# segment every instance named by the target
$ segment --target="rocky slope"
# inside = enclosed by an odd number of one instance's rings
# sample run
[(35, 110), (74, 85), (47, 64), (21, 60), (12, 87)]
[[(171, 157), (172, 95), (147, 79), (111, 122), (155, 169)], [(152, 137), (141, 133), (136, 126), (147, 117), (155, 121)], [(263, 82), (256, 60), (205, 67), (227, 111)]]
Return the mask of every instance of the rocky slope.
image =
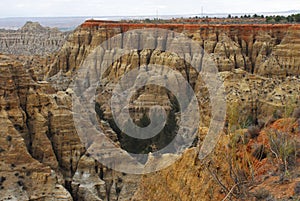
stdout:
[(298, 50), (300, 44), (299, 37), (299, 25), (200, 25), (194, 24), (190, 25), (182, 24), (149, 24), (109, 23), (98, 21), (88, 21), (83, 24), (72, 34), (63, 48), (57, 60), (50, 70), (50, 76), (56, 73), (60, 70), (67, 72), (78, 68), (82, 61), (87, 55), (93, 49), (106, 40), (116, 35), (133, 29), (154, 28), (158, 28), (167, 29), (182, 33), (191, 38), (199, 42), (203, 48), (208, 54), (212, 53), (220, 71), (231, 71), (235, 69), (240, 68), (250, 73), (253, 73), (267, 77), (285, 77), (289, 75), (299, 76), (299, 67), (300, 63)]
[[(124, 175), (108, 170), (92, 158), (85, 154), (85, 149), (78, 136), (74, 125), (71, 111), (72, 107), (71, 93), (68, 91), (57, 91), (52, 85), (45, 81), (37, 81), (33, 80), (27, 68), (20, 63), (13, 60), (8, 56), (1, 55), (1, 61), (0, 65), (1, 75), (1, 83), (0, 87), (1, 97), (1, 148), (0, 146), (1, 166), (0, 174), (1, 182), (1, 199), (7, 200), (11, 199), (16, 200), (102, 200), (116, 199), (116, 197), (126, 198), (131, 197), (136, 188), (136, 182), (139, 178)], [(116, 189), (118, 185), (123, 188), (122, 194)], [(122, 185), (124, 181), (127, 185)]]
[[(300, 169), (299, 164), (299, 157), (291, 160), (298, 160), (293, 165), (289, 165), (289, 175), (282, 181), (280, 178), (281, 164), (272, 154), (272, 144), (268, 137), (268, 131), (275, 129), (276, 131), (285, 132), (292, 139), (299, 144), (297, 146), (298, 151), (300, 146), (299, 130), (295, 132), (290, 130), (293, 127), (297, 126), (292, 119), (281, 119), (268, 126), (254, 138), (247, 134), (247, 130), (239, 130), (229, 135), (223, 134), (213, 154), (212, 154), (203, 161), (197, 160), (198, 149), (192, 148), (186, 151), (180, 160), (164, 170), (148, 175), (144, 175), (138, 191), (132, 200), (200, 200), (254, 200), (298, 200), (300, 196), (299, 188), (300, 180), (298, 173)], [(201, 128), (201, 135), (205, 135), (208, 128)], [(256, 155), (261, 148), (262, 147), (262, 155)]]
[[(298, 80), (300, 73), (300, 63), (299, 56), (300, 41), (297, 36), (300, 29), (299, 25), (218, 25), (176, 24), (141, 24), (119, 23), (96, 21), (88, 21), (83, 24), (71, 35), (52, 65), (47, 69), (49, 78), (59, 72), (67, 76), (74, 74), (88, 54), (99, 45), (108, 39), (116, 35), (133, 29), (154, 28), (158, 28), (167, 29), (182, 33), (186, 36), (198, 42), (204, 50), (214, 61), (220, 72), (224, 72), (223, 77), (228, 79), (228, 90), (229, 95), (227, 97), (228, 101), (238, 100), (246, 111), (244, 116), (251, 116), (254, 118), (266, 116), (270, 115), (273, 108), (284, 104), (289, 98), (298, 98)], [(191, 85), (199, 88), (202, 85), (196, 74), (187, 63), (177, 57), (165, 53), (158, 50), (141, 50), (135, 51), (115, 63), (105, 78), (113, 83), (124, 73), (138, 66), (151, 64), (162, 65), (166, 65), (178, 71), (188, 80)], [(160, 39), (153, 35), (149, 45), (155, 47)], [(137, 44), (142, 43), (141, 38), (133, 34), (131, 39)], [(243, 79), (245, 83), (237, 83), (238, 79)], [(285, 84), (285, 82), (297, 82), (294, 84)], [(288, 87), (280, 86), (280, 82), (284, 85), (288, 85)], [(114, 54), (107, 53), (108, 58)], [(102, 97), (102, 101), (108, 99)], [(111, 90), (108, 85), (107, 91)], [(169, 40), (167, 35), (166, 41)], [(232, 72), (231, 76), (228, 72)]]
[(44, 55), (52, 53), (57, 51), (61, 48), (65, 41), (67, 37), (68, 33), (64, 33), (59, 31), (58, 29), (54, 29), (43, 27), (37, 22), (27, 22), (23, 27), (18, 30), (0, 30), (0, 52), (3, 53), (17, 55)]
[[(219, 76), (224, 82), (229, 113), (233, 110), (240, 115), (233, 126), (228, 115), (224, 132), (229, 133), (231, 128), (240, 124), (260, 124), (260, 120), (267, 122), (276, 111), (287, 111), (287, 105), (299, 104), (300, 84), (299, 76), (300, 72), (300, 41), (298, 36), (300, 29), (299, 25), (195, 25), (173, 24), (156, 25), (152, 24), (134, 24), (94, 21), (88, 21), (74, 31), (57, 54), (46, 57), (17, 57), (0, 55), (0, 115), (1, 133), (0, 158), (1, 162), (0, 175), (0, 197), (4, 199), (31, 200), (112, 200), (161, 200), (219, 200), (224, 198), (228, 192), (220, 187), (217, 181), (207, 169), (210, 160), (201, 161), (197, 160), (198, 149), (207, 132), (211, 116), (211, 101), (208, 96), (208, 91), (202, 78), (186, 63), (176, 55), (158, 50), (156, 46), (158, 38), (153, 37), (154, 49), (134, 50), (112, 64), (103, 76), (106, 82), (98, 88), (96, 110), (98, 114), (98, 123), (106, 136), (112, 139), (116, 145), (131, 151), (154, 152), (165, 145), (173, 137), (172, 132), (165, 131), (157, 138), (145, 143), (138, 142), (126, 136), (115, 128), (108, 103), (113, 88), (122, 75), (139, 66), (148, 64), (165, 65), (178, 72), (189, 82), (198, 97), (201, 113), (200, 131), (192, 149), (187, 150), (183, 157), (168, 169), (144, 176), (140, 183), (140, 176), (117, 172), (104, 166), (94, 159), (80, 140), (73, 121), (72, 104), (72, 91), (69, 85), (83, 61), (99, 44), (116, 35), (137, 28), (165, 28), (183, 33), (190, 38), (199, 42), (204, 49), (214, 60), (220, 72)], [(169, 114), (174, 113), (170, 121), (173, 129), (177, 117), (176, 110), (177, 106), (170, 92), (160, 87), (150, 86), (139, 91), (133, 96), (130, 104), (131, 116), (139, 125), (151, 106), (158, 104), (163, 106)], [(230, 166), (221, 163), (230, 137), (223, 135), (214, 153), (210, 156), (214, 162), (211, 166), (220, 171), (220, 175), (225, 175), (226, 187), (234, 184), (230, 176)], [(19, 53), (24, 54), (48, 53), (45, 49), (30, 52), (23, 46)], [(173, 85), (179, 89), (182, 84), (172, 76)], [(23, 32), (31, 32), (33, 25), (23, 27)], [(136, 43), (140, 43), (137, 36), (132, 36)], [(33, 30), (43, 29), (35, 24)], [(48, 47), (46, 40), (41, 40), (42, 44)], [(15, 51), (12, 45), (7, 52)], [(296, 180), (290, 185), (294, 188)], [(253, 147), (248, 152), (255, 151)], [(91, 142), (92, 146), (98, 142)], [(105, 54), (111, 55), (112, 51)]]
[(49, 104), (49, 99), (50, 95), (44, 95), (39, 92), (42, 87), (33, 81), (22, 64), (7, 60), (2, 57), (0, 66), (1, 70), (1, 149), (1, 176), (2, 180), (1, 185), (1, 199), (6, 200), (41, 200), (54, 199), (71, 200), (72, 198), (69, 192), (58, 181), (59, 176), (53, 171), (58, 169), (58, 160), (52, 148), (51, 142), (47, 137), (46, 133), (48, 129), (45, 126), (48, 120), (43, 117), (42, 112), (46, 118), (47, 114), (45, 105)]

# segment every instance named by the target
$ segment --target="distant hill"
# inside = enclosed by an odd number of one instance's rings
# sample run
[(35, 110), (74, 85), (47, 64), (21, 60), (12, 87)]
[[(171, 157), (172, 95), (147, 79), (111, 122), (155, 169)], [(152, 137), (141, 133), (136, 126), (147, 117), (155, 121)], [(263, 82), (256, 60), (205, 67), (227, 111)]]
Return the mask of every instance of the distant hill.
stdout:
[(283, 15), (285, 16), (293, 14), (300, 13), (300, 10), (288, 10), (290, 11), (272, 12), (245, 13), (197, 13), (187, 14), (175, 15), (177, 14), (171, 15), (152, 15), (130, 16), (91, 16), (69, 17), (18, 17), (4, 18), (0, 18), (0, 29), (18, 29), (24, 25), (28, 21), (32, 21), (39, 22), (43, 26), (52, 27), (56, 27), (62, 31), (69, 31), (73, 30), (78, 26), (88, 19), (114, 20), (119, 20), (142, 19), (148, 19), (146, 18), (152, 19), (156, 18), (165, 19), (179, 18), (183, 17), (186, 18), (196, 16), (220, 17), (226, 17), (230, 14), (233, 16), (240, 16), (245, 14), (250, 15), (256, 14), (268, 16), (269, 15)]
[(66, 38), (68, 34), (60, 31), (56, 28), (43, 27), (42, 25), (37, 22), (32, 22), (30, 21), (25, 23), (25, 25), (17, 30), (8, 30), (0, 29), (0, 53), (4, 53), (18, 55), (45, 55), (59, 50), (65, 42)]

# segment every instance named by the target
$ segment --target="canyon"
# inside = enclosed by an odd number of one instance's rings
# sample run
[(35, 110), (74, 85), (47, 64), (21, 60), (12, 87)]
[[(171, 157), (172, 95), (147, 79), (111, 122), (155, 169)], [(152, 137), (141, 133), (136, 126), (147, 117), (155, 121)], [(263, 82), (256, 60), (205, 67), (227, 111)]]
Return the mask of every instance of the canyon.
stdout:
[[(233, 173), (230, 164), (224, 163), (224, 154), (233, 149), (229, 145), (237, 133), (240, 140), (246, 138), (247, 142), (238, 144), (233, 158), (242, 159), (245, 154), (249, 154), (249, 161), (259, 167), (251, 177), (258, 181), (251, 189), (243, 190), (253, 193), (260, 188), (269, 189), (271, 197), (277, 200), (299, 196), (300, 177), (295, 176), (284, 184), (271, 182), (277, 175), (270, 175), (266, 169), (276, 169), (272, 163), (273, 159), (252, 157), (253, 152), (257, 151), (259, 147), (270, 147), (270, 143), (267, 139), (267, 128), (277, 129), (282, 124), (289, 125), (292, 120), (285, 122), (291, 106), (299, 108), (300, 92), (300, 24), (259, 25), (255, 24), (228, 25), (178, 24), (151, 24), (88, 20), (71, 33), (65, 33), (42, 27), (35, 23), (28, 23), (18, 31), (0, 31), (0, 165), (0, 200), (167, 200), (221, 200), (230, 194), (230, 188), (236, 184), (231, 178)], [(137, 125), (146, 126), (148, 122), (147, 115), (153, 105), (160, 105), (167, 111), (168, 117), (166, 127), (156, 138), (140, 141), (129, 137), (116, 127), (109, 103), (113, 89), (122, 76), (134, 69), (144, 66), (154, 65), (165, 66), (180, 73), (189, 83), (197, 97), (201, 119), (194, 143), (171, 166), (159, 171), (143, 175), (127, 174), (121, 171), (116, 171), (102, 164), (88, 150), (101, 142), (93, 141), (87, 146), (79, 135), (74, 123), (73, 96), (72, 84), (85, 61), (98, 46), (116, 36), (127, 32), (132, 33), (128, 39), (128, 45), (137, 45), (130, 52), (115, 60), (101, 75), (104, 82), (98, 87), (95, 100), (96, 120), (104, 135), (114, 143), (115, 147), (122, 148), (131, 153), (142, 153), (149, 156), (142, 163), (151, 165), (154, 153), (172, 141), (178, 122), (178, 105), (171, 92), (161, 87), (148, 85), (135, 93), (131, 99), (130, 106), (131, 117)], [(218, 70), (217, 75), (224, 83), (227, 106), (227, 114), (220, 138), (213, 152), (202, 160), (198, 159), (199, 150), (209, 130), (212, 114), (213, 103), (205, 82), (192, 65), (177, 55), (163, 50), (163, 45), (159, 46), (159, 37), (152, 35), (147, 44), (153, 49), (142, 49), (143, 38), (133, 31), (137, 29), (159, 29), (170, 30), (196, 42), (202, 49), (198, 50), (202, 59), (209, 56)], [(296, 150), (299, 150), (299, 129), (293, 124), (287, 127), (287, 133), (297, 141)], [(256, 137), (247, 137), (247, 128), (252, 125), (266, 126)], [(115, 50), (105, 51), (102, 56), (113, 61)], [(296, 152), (296, 164), (294, 169), (290, 171), (291, 176), (299, 172), (299, 157)], [(182, 83), (175, 77), (170, 77), (174, 86), (181, 91)], [(163, 40), (168, 41), (175, 39), (174, 35), (170, 34)], [(272, 120), (275, 114), (285, 119), (276, 121)], [(88, 85), (79, 92), (84, 95), (89, 89)], [(281, 192), (274, 192), (271, 188), (279, 188)], [(92, 78), (87, 77), (85, 81), (89, 84)], [(251, 176), (245, 169), (244, 177)], [(161, 157), (167, 162), (168, 154)], [(97, 75), (96, 71), (90, 71), (92, 75)], [(232, 114), (239, 114), (237, 120)], [(192, 48), (188, 47), (187, 52), (192, 52)], [(266, 148), (265, 152), (272, 155)]]

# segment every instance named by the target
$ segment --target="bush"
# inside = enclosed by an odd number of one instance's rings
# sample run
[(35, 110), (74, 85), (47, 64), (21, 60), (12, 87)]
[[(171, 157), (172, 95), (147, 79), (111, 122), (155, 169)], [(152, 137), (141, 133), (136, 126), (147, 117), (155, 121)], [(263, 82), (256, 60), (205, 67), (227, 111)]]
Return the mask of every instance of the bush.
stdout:
[(292, 16), (288, 16), (287, 19), (288, 22), (294, 22), (294, 18)]
[(279, 22), (285, 18), (281, 16), (276, 16), (275, 19), (276, 22)]
[(3, 183), (6, 179), (6, 177), (2, 176), (0, 178), (0, 183)]
[(296, 22), (300, 22), (300, 14), (296, 14), (295, 16), (294, 14), (294, 18)]
[(265, 200), (270, 196), (270, 192), (262, 188), (263, 189), (256, 190), (254, 194), (254, 197), (258, 200)]
[(300, 196), (300, 182), (299, 182), (295, 185), (294, 189), (295, 195), (296, 195)]
[(296, 161), (297, 153), (297, 145), (295, 140), (290, 136), (287, 133), (276, 130), (273, 130), (268, 132), (268, 136), (270, 145), (270, 150), (279, 161), (279, 166), (283, 166), (283, 173), (280, 179), (283, 180), (289, 168), (289, 165)]
[(261, 161), (262, 160), (267, 157), (267, 154), (265, 150), (265, 146), (263, 145), (258, 146), (254, 151), (253, 150), (252, 156), (256, 158), (256, 159)]
[(298, 108), (296, 108), (293, 113), (293, 118), (299, 119), (300, 117), (300, 107)]
[(279, 119), (283, 117), (282, 111), (280, 110), (276, 110), (273, 112), (273, 116), (275, 119)]
[(249, 126), (247, 131), (251, 139), (253, 139), (259, 136), (260, 132), (260, 128), (257, 126)]
[(6, 138), (7, 141), (10, 142), (12, 141), (12, 138), (9, 134)]
[(269, 16), (266, 17), (266, 22), (269, 23), (267, 22), (272, 22), (273, 20), (273, 18)]
[(24, 185), (23, 181), (20, 181), (20, 180), (16, 183), (20, 186), (24, 186)]

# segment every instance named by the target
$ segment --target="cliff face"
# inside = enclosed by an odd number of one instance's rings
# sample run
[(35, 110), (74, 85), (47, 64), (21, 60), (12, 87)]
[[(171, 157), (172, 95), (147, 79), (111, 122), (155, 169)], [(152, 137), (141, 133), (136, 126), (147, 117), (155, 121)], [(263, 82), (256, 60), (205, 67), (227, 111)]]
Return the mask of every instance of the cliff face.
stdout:
[[(51, 199), (74, 200), (131, 200), (138, 187), (139, 189), (133, 199), (140, 200), (220, 200), (225, 196), (222, 190), (206, 168), (209, 161), (200, 162), (197, 158), (200, 143), (195, 142), (192, 148), (186, 151), (182, 158), (168, 169), (144, 176), (140, 184), (140, 176), (123, 174), (107, 168), (91, 157), (80, 140), (73, 121), (72, 104), (72, 91), (69, 85), (83, 61), (98, 45), (117, 34), (139, 28), (163, 28), (183, 33), (190, 38), (199, 42), (204, 49), (214, 60), (220, 72), (219, 76), (224, 82), (226, 97), (229, 107), (234, 103), (238, 106), (236, 110), (243, 118), (240, 123), (245, 123), (250, 116), (254, 124), (258, 119), (266, 121), (277, 110), (285, 110), (287, 105), (299, 101), (300, 81), (297, 77), (300, 73), (300, 42), (299, 38), (300, 26), (296, 25), (225, 25), (143, 24), (127, 24), (111, 22), (87, 21), (75, 30), (57, 54), (45, 58), (33, 57), (18, 58), (0, 55), (0, 122), (1, 126), (0, 151), (0, 197), (22, 200), (47, 200)], [(106, 136), (110, 137), (117, 145), (135, 152), (153, 152), (167, 144), (173, 136), (170, 131), (163, 131), (159, 137), (144, 144), (128, 138), (114, 126), (109, 104), (112, 90), (123, 75), (138, 66), (150, 64), (165, 65), (178, 72), (189, 82), (197, 96), (201, 112), (201, 128), (198, 137), (201, 141), (205, 137), (210, 121), (212, 103), (202, 78), (187, 64), (176, 55), (155, 49), (134, 50), (117, 61), (102, 75), (106, 82), (98, 88), (96, 96), (96, 109), (99, 119), (99, 124)], [(62, 34), (56, 32), (51, 40), (45, 39), (44, 33), (54, 32), (35, 24), (30, 24), (7, 36), (16, 38), (19, 33), (28, 41), (32, 39), (34, 43), (16, 39), (2, 39), (2, 45), (9, 41), (17, 46), (7, 46), (8, 53), (18, 53), (17, 47), (21, 42), (20, 54), (44, 54), (57, 50), (64, 41), (56, 38)], [(177, 124), (177, 104), (169, 91), (157, 86), (151, 86), (138, 91), (133, 96), (130, 103), (131, 117), (139, 124), (143, 123), (142, 119), (153, 105), (162, 105), (168, 114), (176, 112), (169, 120), (173, 126)], [(227, 149), (228, 136), (223, 136), (212, 157), (221, 174), (228, 176), (230, 167), (222, 162)], [(168, 78), (177, 89), (182, 89), (182, 84), (175, 76)], [(139, 43), (139, 38), (133, 35), (134, 43)], [(226, 176), (227, 183), (232, 184), (230, 178)], [(158, 39), (153, 37), (154, 48)], [(35, 47), (36, 43), (41, 45), (41, 49)], [(249, 148), (250, 152), (254, 150), (256, 146)]]
[[(50, 77), (58, 72), (60, 72), (68, 76), (72, 75), (80, 66), (89, 53), (103, 42), (116, 35), (130, 30), (148, 28), (159, 28), (171, 30), (182, 33), (186, 36), (198, 42), (204, 50), (214, 61), (221, 75), (225, 79), (225, 83), (227, 94), (227, 100), (230, 102), (235, 101), (239, 103), (245, 116), (250, 116), (255, 119), (271, 115), (272, 111), (285, 105), (287, 100), (299, 97), (298, 80), (291, 77), (300, 75), (300, 59), (299, 55), (300, 41), (297, 36), (300, 32), (300, 25), (213, 25), (181, 24), (137, 24), (113, 22), (93, 21), (86, 21), (71, 35), (54, 62), (47, 70)], [(99, 94), (99, 103), (103, 107), (104, 113), (110, 113), (104, 108), (108, 108), (105, 102), (111, 96), (106, 92), (112, 90), (111, 88), (123, 74), (139, 66), (148, 64), (165, 65), (181, 73), (194, 88), (195, 92), (201, 96), (201, 80), (192, 68), (181, 59), (173, 55), (155, 49), (160, 39), (153, 35), (149, 45), (154, 47), (154, 50), (145, 50), (133, 51), (128, 55), (124, 56), (121, 60), (116, 61), (104, 76), (110, 83), (102, 88), (104, 95)], [(203, 98), (201, 107), (203, 108), (202, 117), (206, 125), (209, 123), (210, 113), (209, 105), (206, 98)], [(140, 44), (142, 39), (136, 35), (131, 35), (132, 44)], [(142, 115), (142, 112), (137, 112), (139, 106), (132, 105), (134, 111)], [(108, 59), (114, 52), (107, 53)], [(154, 97), (147, 92), (145, 96)], [(161, 94), (161, 91), (157, 91), (153, 94)], [(151, 97), (149, 102), (156, 102)], [(168, 41), (171, 36), (167, 36), (166, 41)]]
[(61, 32), (57, 29), (46, 28), (35, 22), (27, 22), (23, 27), (18, 30), (0, 30), (0, 52), (2, 53), (18, 55), (44, 55), (52, 53), (57, 51), (61, 48), (65, 41), (67, 37), (68, 33)]
[[(266, 121), (277, 110), (284, 110), (287, 104), (293, 104), (299, 100), (299, 67), (300, 63), (299, 56), (300, 41), (297, 36), (300, 32), (300, 25), (212, 25), (154, 24), (136, 24), (110, 23), (95, 21), (88, 21), (76, 29), (70, 37), (53, 64), (48, 70), (49, 77), (59, 72), (69, 77), (77, 70), (89, 53), (103, 42), (116, 35), (133, 29), (154, 28), (163, 28), (182, 33), (194, 40), (198, 41), (206, 52), (210, 54), (220, 71), (219, 75), (224, 81), (226, 96), (229, 107), (234, 103), (238, 106), (236, 110), (242, 118), (240, 123), (245, 123), (250, 119), (255, 123), (259, 120)], [(179, 198), (183, 200), (203, 200), (211, 199), (218, 200), (225, 195), (216, 195), (214, 190), (219, 191), (219, 187), (211, 191), (211, 187), (216, 185), (209, 172), (205, 171), (205, 164), (195, 165), (194, 161), (196, 156), (193, 149), (188, 151), (178, 163), (166, 170), (145, 176), (139, 186), (139, 193), (136, 194), (135, 199), (140, 200), (175, 200)], [(112, 122), (112, 117), (108, 102), (111, 97), (111, 92), (119, 78), (126, 73), (140, 65), (154, 64), (159, 65), (166, 65), (182, 74), (190, 83), (198, 97), (202, 120), (201, 125), (208, 126), (211, 118), (211, 105), (207, 91), (203, 85), (203, 80), (182, 60), (175, 55), (160, 51), (155, 49), (153, 50), (134, 50), (129, 54), (116, 61), (103, 76), (106, 82), (98, 89), (97, 102), (101, 111), (102, 117), (106, 124)], [(147, 89), (143, 89), (133, 96), (132, 102), (129, 106), (134, 120), (139, 122), (152, 105), (163, 105), (167, 112), (173, 110), (177, 106), (171, 101), (167, 99), (171, 97), (170, 93), (158, 87), (151, 87)], [(140, 148), (153, 152), (164, 145), (160, 142), (168, 138), (159, 138), (143, 144), (128, 138), (114, 128), (112, 123), (108, 128), (104, 128), (105, 133), (127, 150), (136, 151)], [(224, 151), (222, 146), (217, 148), (216, 160), (220, 162)], [(139, 44), (139, 36), (132, 36), (132, 43)], [(174, 87), (182, 84), (172, 78)], [(153, 48), (159, 39), (153, 36)], [(228, 173), (229, 167), (224, 165), (224, 174)], [(115, 53), (107, 52), (107, 58)], [(170, 136), (167, 132), (163, 136)], [(140, 102), (144, 102), (142, 108)], [(199, 183), (198, 187), (195, 183)]]
[[(32, 63), (29, 67), (19, 62), (16, 62), (17, 58), (3, 55), (0, 55), (0, 125), (1, 123), (0, 154), (1, 167), (0, 176), (0, 195), (1, 199), (30, 200), (80, 200), (129, 199), (137, 189), (137, 183), (139, 176), (124, 175), (120, 173), (112, 171), (106, 168), (89, 156), (85, 154), (86, 150), (79, 138), (73, 122), (71, 91), (59, 91), (47, 81), (40, 81), (33, 79), (35, 74), (30, 67), (34, 69), (40, 60)], [(121, 193), (119, 189), (123, 189)]]
[(67, 72), (78, 68), (82, 61), (87, 55), (93, 49), (111, 37), (129, 30), (148, 28), (159, 28), (172, 30), (176, 32), (183, 33), (187, 36), (199, 42), (203, 48), (208, 53), (212, 53), (220, 71), (231, 71), (238, 68), (244, 69), (245, 71), (268, 77), (276, 76), (285, 77), (289, 75), (299, 75), (300, 56), (298, 51), (292, 51), (299, 48), (300, 42), (298, 37), (300, 30), (299, 25), (196, 25), (174, 24), (149, 24), (109, 23), (98, 21), (88, 21), (83, 24), (72, 34), (63, 48), (57, 60), (50, 71), (50, 75), (53, 75), (60, 70)]
[(58, 170), (58, 159), (52, 147), (52, 143), (47, 136), (48, 109), (51, 104), (51, 96), (43, 93), (42, 86), (34, 82), (21, 64), (6, 60), (6, 62), (0, 62), (1, 80), (0, 88), (1, 98), (1, 151), (0, 155), (1, 159), (1, 190), (0, 194), (2, 199), (29, 200), (43, 200), (52, 199), (73, 200), (70, 194), (57, 179), (61, 176), (52, 170)]

